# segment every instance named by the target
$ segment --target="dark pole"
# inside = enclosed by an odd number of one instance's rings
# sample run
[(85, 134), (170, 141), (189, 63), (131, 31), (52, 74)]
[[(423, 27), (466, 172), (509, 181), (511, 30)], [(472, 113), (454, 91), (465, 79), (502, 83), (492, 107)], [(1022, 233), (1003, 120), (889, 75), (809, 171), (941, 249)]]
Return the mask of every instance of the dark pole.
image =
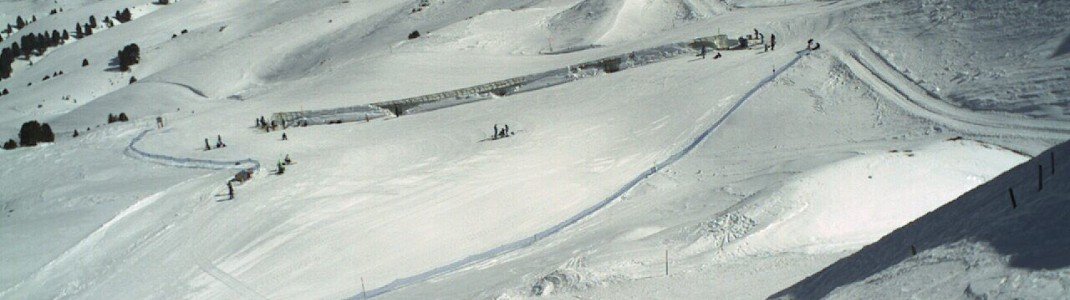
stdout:
[(1009, 189), (1009, 194), (1011, 199), (1012, 205), (1012, 209), (1017, 207), (1017, 205), (1015, 197), (1012, 188)]
[(1043, 167), (1042, 165), (1038, 165), (1038, 191), (1043, 189)]

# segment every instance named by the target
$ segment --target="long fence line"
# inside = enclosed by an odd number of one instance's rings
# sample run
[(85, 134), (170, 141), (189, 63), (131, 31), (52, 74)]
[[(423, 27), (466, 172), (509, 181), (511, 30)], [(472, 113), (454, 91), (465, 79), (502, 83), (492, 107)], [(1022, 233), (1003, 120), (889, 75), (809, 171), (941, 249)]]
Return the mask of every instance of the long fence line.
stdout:
[(719, 119), (698, 136), (689, 144), (670, 157), (653, 167), (642, 172), (611, 195), (603, 200), (554, 226), (537, 233), (531, 238), (526, 238), (499, 246), (481, 253), (475, 254), (454, 262), (413, 276), (397, 279), (386, 285), (354, 296), (349, 299), (362, 299), (362, 297), (376, 297), (442, 275), (459, 270), (464, 267), (491, 259), (507, 253), (528, 247), (538, 241), (551, 236), (571, 226), (595, 213), (621, 197), (656, 172), (677, 162), (705, 141), (736, 111), (762, 88), (788, 69), (794, 66), (803, 56), (808, 55), (810, 51), (804, 50), (796, 53), (796, 57), (769, 76), (759, 82), (745, 94)]
[(361, 121), (389, 116), (390, 113), (395, 116), (426, 111), (483, 100), (490, 99), (492, 94), (499, 96), (505, 96), (532, 91), (566, 83), (603, 73), (611, 73), (630, 68), (663, 61), (676, 57), (682, 54), (697, 53), (697, 47), (702, 46), (694, 41), (673, 43), (575, 64), (538, 73), (506, 79), (464, 88), (395, 100), (377, 102), (369, 104), (317, 110), (308, 110), (274, 113), (271, 118), (283, 124), (317, 125)]

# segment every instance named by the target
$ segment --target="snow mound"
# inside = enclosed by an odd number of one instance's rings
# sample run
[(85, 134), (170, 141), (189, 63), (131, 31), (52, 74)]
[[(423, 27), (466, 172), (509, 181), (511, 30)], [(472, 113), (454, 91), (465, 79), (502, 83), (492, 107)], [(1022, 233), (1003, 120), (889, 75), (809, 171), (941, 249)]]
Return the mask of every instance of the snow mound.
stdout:
[(1070, 142), (1065, 142), (964, 194), (954, 201), (916, 220), (800, 282), (776, 294), (774, 298), (814, 299), (823, 297), (856, 299), (869, 297), (904, 298), (980, 297), (985, 298), (1057, 298), (1065, 296), (1070, 275), (1070, 237), (1067, 230), (1070, 226), (1070, 180), (1066, 180), (1070, 167), (1065, 158), (1070, 152)]
[(693, 19), (707, 17), (727, 10), (726, 6), (717, 1), (687, 0), (632, 0), (620, 1), (598, 0), (584, 0), (554, 16), (547, 22), (556, 49), (580, 48), (606, 44), (615, 44), (634, 40), (671, 29), (678, 25)]

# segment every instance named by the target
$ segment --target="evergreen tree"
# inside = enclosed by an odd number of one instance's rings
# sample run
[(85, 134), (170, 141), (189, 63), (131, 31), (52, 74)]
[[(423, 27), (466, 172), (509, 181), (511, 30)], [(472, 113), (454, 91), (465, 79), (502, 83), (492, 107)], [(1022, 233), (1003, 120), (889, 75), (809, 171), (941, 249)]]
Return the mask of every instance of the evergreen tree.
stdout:
[(9, 78), (12, 72), (12, 64), (14, 61), (15, 56), (10, 49), (4, 48), (0, 50), (0, 79), (4, 79)]
[(7, 150), (11, 150), (16, 149), (18, 145), (16, 143), (13, 139), (8, 139), (10, 140), (3, 144), (3, 149)]
[(55, 136), (49, 124), (45, 123), (41, 126), (41, 128), (39, 134), (39, 142), (48, 142), (50, 143), (55, 141)]
[(75, 129), (72, 137), (76, 138), (77, 137), (79, 136), (79, 133), (77, 129)]
[(51, 36), (52, 46), (54, 47), (59, 45), (61, 41), (61, 36), (58, 30), (53, 30)]
[(92, 28), (97, 28), (97, 22), (95, 16), (92, 16), (92, 14), (89, 18), (89, 27)]
[(107, 123), (109, 124), (114, 123), (118, 120), (117, 119), (113, 114), (109, 113)]
[(65, 29), (64, 29), (61, 36), (61, 39), (65, 41), (70, 39), (70, 37), (69, 32)]
[(40, 138), (41, 126), (37, 121), (30, 121), (23, 124), (18, 134), (19, 140), (19, 144), (25, 147), (38, 145), (37, 144)]
[(120, 66), (120, 70), (124, 71), (128, 71), (130, 66), (139, 63), (140, 59), (140, 50), (137, 44), (129, 44), (118, 52), (117, 56)]
[(130, 22), (132, 19), (132, 14), (128, 8), (127, 8), (122, 11), (121, 16), (124, 23), (126, 22)]
[(18, 43), (19, 42), (13, 42), (11, 48), (12, 55), (17, 56), (21, 54), (21, 49)]
[(76, 30), (75, 37), (78, 38), (82, 38), (84, 35), (83, 28), (81, 23), (77, 23), (76, 26)]
[(125, 113), (120, 113), (116, 121), (125, 122), (130, 121)]
[(137, 81), (136, 77), (134, 77), (132, 76), (129, 82), (129, 84), (132, 84), (137, 82)]
[(84, 36), (89, 36), (93, 34), (93, 27), (89, 26), (89, 24), (85, 24), (87, 25), (83, 26), (84, 30)]
[(21, 16), (18, 16), (16, 22), (16, 29), (20, 29), (20, 30), (26, 26), (26, 22), (24, 20)]
[(89, 63), (87, 59), (85, 58), (84, 57), (82, 64), (83, 67), (89, 66)]

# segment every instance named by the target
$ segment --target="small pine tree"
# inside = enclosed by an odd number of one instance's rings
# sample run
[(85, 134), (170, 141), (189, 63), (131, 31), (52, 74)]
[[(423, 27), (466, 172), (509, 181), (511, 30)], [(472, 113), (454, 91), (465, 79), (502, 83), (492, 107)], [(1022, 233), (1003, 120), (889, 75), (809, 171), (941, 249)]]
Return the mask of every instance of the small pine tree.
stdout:
[(41, 128), (39, 134), (39, 141), (42, 142), (48, 142), (50, 143), (55, 141), (55, 136), (49, 124), (45, 123), (41, 126)]
[(79, 133), (77, 129), (75, 129), (72, 137), (75, 138), (79, 136)]
[(8, 95), (9, 94), (9, 90), (5, 88), (1, 93), (0, 91), (0, 94), (4, 95)]
[(29, 121), (22, 125), (18, 134), (19, 140), (19, 144), (24, 147), (35, 146), (40, 139), (41, 125), (36, 121)]
[(419, 32), (414, 30), (408, 37), (408, 39), (415, 39), (420, 37), (421, 36)]
[(118, 120), (117, 119), (113, 114), (109, 113), (108, 116), (107, 123), (109, 124), (114, 123)]
[(89, 62), (88, 62), (87, 58), (84, 58), (82, 64), (83, 67), (89, 66)]
[(62, 33), (61, 39), (65, 41), (70, 39), (70, 37), (69, 33), (65, 28)]
[(117, 119), (118, 121), (123, 122), (128, 122), (129, 120), (126, 114), (124, 113), (120, 113)]
[(75, 38), (81, 38), (85, 35), (84, 34), (83, 28), (81, 23), (77, 23), (76, 26)]
[(129, 82), (129, 84), (133, 84), (137, 82), (137, 81), (136, 77), (132, 76)]
[(89, 18), (89, 27), (92, 28), (97, 28), (97, 22), (95, 16), (92, 16), (92, 14)]
[(24, 19), (20, 16), (18, 16), (16, 22), (16, 28), (21, 30), (22, 28), (26, 26), (26, 23)]
[(12, 139), (10, 139), (5, 143), (3, 145), (3, 149), (8, 150), (12, 150), (17, 148), (18, 146), (16, 142)]
[(84, 30), (84, 36), (89, 36), (93, 34), (93, 27), (89, 26), (89, 24), (85, 24), (87, 25), (83, 26)]

